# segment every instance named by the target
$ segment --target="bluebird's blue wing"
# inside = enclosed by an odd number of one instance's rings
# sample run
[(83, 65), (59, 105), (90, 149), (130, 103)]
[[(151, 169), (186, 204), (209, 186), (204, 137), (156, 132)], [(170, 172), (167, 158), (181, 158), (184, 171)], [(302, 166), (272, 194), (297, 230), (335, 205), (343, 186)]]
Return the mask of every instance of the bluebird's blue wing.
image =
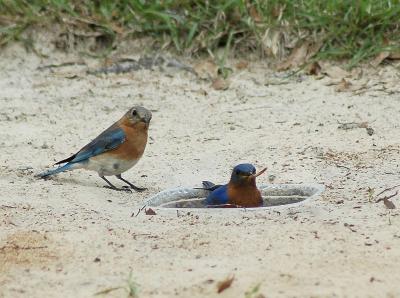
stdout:
[(87, 145), (81, 149), (71, 161), (72, 163), (78, 162), (89, 159), (89, 158), (100, 154), (105, 152), (116, 148), (120, 145), (125, 141), (125, 133), (122, 128), (117, 127), (117, 128), (106, 130), (95, 139)]
[(74, 164), (85, 161), (92, 157), (116, 148), (124, 142), (126, 138), (124, 131), (119, 127), (115, 123), (96, 138), (88, 144), (75, 154), (66, 159), (60, 161), (55, 164), (59, 164), (66, 163), (66, 164), (56, 169), (46, 171), (37, 175), (37, 177), (41, 178), (45, 178), (52, 175), (69, 170), (73, 168)]
[(228, 191), (227, 185), (223, 185), (214, 190), (207, 196), (206, 201), (207, 205), (220, 205), (229, 204)]
[(60, 161), (55, 164), (59, 164), (68, 162), (75, 163), (87, 160), (91, 157), (98, 155), (105, 152), (116, 148), (124, 142), (126, 138), (125, 133), (121, 128), (114, 124), (102, 133), (96, 138), (71, 157)]

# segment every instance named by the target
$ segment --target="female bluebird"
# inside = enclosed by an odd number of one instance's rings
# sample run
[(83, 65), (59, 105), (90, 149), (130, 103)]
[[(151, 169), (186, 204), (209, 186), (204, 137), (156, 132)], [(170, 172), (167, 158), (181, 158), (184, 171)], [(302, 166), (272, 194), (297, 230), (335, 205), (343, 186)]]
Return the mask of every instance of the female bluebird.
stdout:
[(204, 189), (210, 190), (211, 192), (206, 199), (206, 204), (210, 207), (257, 207), (262, 206), (263, 202), (261, 194), (256, 185), (256, 177), (264, 173), (267, 169), (265, 168), (256, 174), (256, 168), (251, 164), (239, 164), (233, 169), (229, 183), (225, 185), (215, 185), (211, 182), (207, 181), (203, 181)]
[(127, 171), (137, 163), (143, 154), (147, 143), (148, 129), (152, 115), (150, 111), (143, 107), (138, 106), (134, 106), (119, 120), (103, 132), (96, 138), (72, 156), (56, 163), (56, 165), (65, 163), (65, 165), (59, 167), (39, 174), (38, 177), (43, 178), (62, 172), (81, 168), (96, 171), (102, 179), (106, 181), (109, 186), (106, 187), (116, 190), (130, 190), (125, 188), (118, 189), (104, 177), (114, 175), (127, 184), (133, 189), (137, 191), (142, 191), (146, 188), (139, 188), (128, 181), (122, 178), (121, 173)]

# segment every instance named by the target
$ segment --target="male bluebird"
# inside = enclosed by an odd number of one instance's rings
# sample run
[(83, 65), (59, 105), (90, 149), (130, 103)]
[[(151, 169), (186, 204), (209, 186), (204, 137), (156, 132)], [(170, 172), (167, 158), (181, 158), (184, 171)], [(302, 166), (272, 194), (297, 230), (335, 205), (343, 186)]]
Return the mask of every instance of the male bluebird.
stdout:
[(137, 191), (142, 191), (146, 188), (139, 188), (128, 181), (122, 178), (121, 173), (127, 171), (137, 163), (143, 154), (146, 146), (148, 134), (148, 128), (152, 115), (150, 111), (143, 107), (138, 106), (134, 106), (119, 120), (103, 132), (96, 138), (72, 156), (56, 163), (55, 165), (66, 164), (55, 169), (49, 170), (38, 175), (38, 177), (43, 178), (62, 172), (81, 168), (96, 171), (102, 179), (106, 181), (109, 186), (105, 187), (117, 190), (130, 190), (125, 188), (118, 189), (104, 177), (114, 175), (127, 184), (133, 189)]
[(251, 164), (239, 164), (233, 169), (229, 183), (225, 185), (216, 185), (208, 181), (203, 181), (204, 189), (212, 191), (206, 198), (206, 204), (210, 207), (257, 207), (262, 206), (263, 202), (261, 194), (256, 185), (256, 177), (264, 173), (267, 169), (265, 168), (256, 174), (256, 168)]

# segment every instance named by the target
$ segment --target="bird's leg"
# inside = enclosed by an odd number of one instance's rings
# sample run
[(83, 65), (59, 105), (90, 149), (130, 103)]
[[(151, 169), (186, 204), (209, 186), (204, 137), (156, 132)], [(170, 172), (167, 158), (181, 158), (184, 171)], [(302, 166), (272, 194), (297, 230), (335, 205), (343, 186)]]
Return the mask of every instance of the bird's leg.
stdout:
[(117, 178), (121, 180), (127, 184), (133, 189), (136, 191), (141, 192), (145, 190), (147, 190), (147, 188), (144, 188), (138, 187), (128, 181), (123, 178), (122, 178), (121, 174), (115, 176), (117, 177)]
[(100, 176), (103, 180), (107, 182), (108, 186), (103, 186), (106, 188), (107, 188), (118, 191), (131, 191), (130, 189), (122, 188), (118, 188), (116, 187), (109, 181), (103, 176)]

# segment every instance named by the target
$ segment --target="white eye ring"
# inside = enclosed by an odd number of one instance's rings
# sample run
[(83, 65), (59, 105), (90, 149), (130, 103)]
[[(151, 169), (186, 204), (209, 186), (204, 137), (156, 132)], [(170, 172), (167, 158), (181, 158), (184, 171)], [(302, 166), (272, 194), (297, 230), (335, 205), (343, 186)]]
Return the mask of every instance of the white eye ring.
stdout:
[(137, 111), (135, 110), (133, 110), (131, 114), (133, 115), (131, 116), (136, 116), (137, 115)]

